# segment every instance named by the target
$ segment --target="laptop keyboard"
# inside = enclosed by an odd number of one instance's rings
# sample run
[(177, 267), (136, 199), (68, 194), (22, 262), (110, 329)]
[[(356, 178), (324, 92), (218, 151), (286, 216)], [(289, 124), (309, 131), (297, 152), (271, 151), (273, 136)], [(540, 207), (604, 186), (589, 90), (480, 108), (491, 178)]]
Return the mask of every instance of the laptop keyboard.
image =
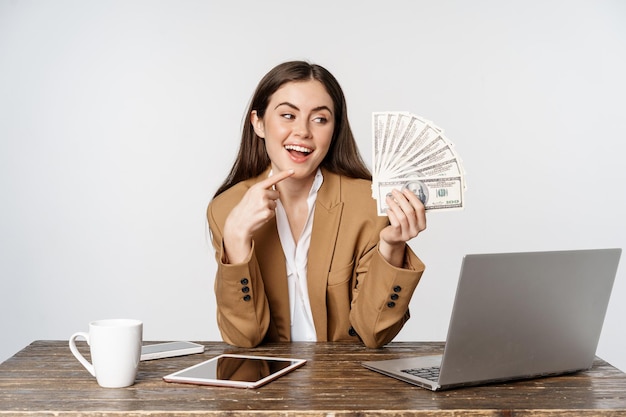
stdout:
[(405, 369), (400, 371), (417, 377), (426, 379), (432, 381), (437, 382), (439, 377), (439, 373), (440, 367), (427, 367), (425, 368), (419, 368)]

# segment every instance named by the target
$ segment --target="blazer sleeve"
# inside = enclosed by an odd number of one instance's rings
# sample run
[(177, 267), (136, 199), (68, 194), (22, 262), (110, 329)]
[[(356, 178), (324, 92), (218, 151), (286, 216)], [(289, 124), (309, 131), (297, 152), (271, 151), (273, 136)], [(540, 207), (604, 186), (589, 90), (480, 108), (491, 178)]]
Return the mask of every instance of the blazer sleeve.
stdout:
[(248, 257), (244, 262), (237, 264), (231, 264), (225, 263), (222, 228), (223, 223), (218, 220), (212, 203), (208, 207), (207, 214), (217, 265), (217, 271), (214, 284), (217, 304), (217, 323), (224, 341), (232, 345), (243, 347), (254, 347), (260, 344), (266, 335), (270, 320), (269, 307), (256, 255), (254, 244)]
[(410, 316), (409, 305), (412, 295), (420, 280), (425, 266), (407, 244), (403, 269), (396, 267), (388, 263), (378, 251), (378, 245), (374, 244), (360, 259), (356, 268), (356, 283), (353, 290), (353, 298), (350, 315), (350, 323), (365, 345), (369, 347), (380, 347), (390, 342), (400, 331)]

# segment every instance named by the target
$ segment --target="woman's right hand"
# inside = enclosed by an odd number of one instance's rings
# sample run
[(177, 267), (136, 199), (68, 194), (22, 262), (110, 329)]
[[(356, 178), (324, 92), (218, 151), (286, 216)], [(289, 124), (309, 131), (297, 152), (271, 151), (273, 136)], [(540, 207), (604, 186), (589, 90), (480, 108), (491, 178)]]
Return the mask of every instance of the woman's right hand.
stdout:
[(235, 264), (245, 261), (251, 251), (253, 232), (275, 216), (276, 201), (279, 197), (279, 193), (274, 186), (281, 181), (294, 174), (294, 170), (286, 170), (273, 175), (249, 188), (239, 203), (232, 209), (225, 222), (224, 229), (224, 237), (225, 263)]

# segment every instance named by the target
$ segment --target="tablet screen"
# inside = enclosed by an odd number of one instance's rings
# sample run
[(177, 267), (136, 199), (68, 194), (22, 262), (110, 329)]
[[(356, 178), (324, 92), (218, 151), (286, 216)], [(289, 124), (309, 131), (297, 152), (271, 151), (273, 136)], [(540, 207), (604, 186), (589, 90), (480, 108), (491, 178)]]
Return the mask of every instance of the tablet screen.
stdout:
[(304, 364), (305, 360), (300, 359), (282, 358), (258, 356), (224, 354), (164, 377), (164, 381), (208, 385), (216, 385), (236, 387), (254, 388), (264, 384)]

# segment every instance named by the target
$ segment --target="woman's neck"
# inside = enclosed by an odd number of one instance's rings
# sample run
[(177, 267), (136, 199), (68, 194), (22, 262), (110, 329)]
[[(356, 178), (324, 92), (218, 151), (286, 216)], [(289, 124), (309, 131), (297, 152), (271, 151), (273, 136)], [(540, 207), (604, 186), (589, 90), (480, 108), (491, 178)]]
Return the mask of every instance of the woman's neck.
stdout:
[(284, 197), (291, 199), (299, 199), (303, 197), (306, 199), (308, 197), (310, 190), (315, 178), (314, 174), (313, 176), (303, 179), (288, 178), (282, 181), (276, 185), (276, 189), (281, 193), (281, 200)]
[(288, 178), (276, 185), (276, 189), (280, 192), (280, 201), (285, 210), (294, 241), (298, 242), (300, 236), (304, 228), (308, 214), (308, 205), (307, 200), (310, 194), (310, 191), (316, 176), (304, 179), (298, 179)]

